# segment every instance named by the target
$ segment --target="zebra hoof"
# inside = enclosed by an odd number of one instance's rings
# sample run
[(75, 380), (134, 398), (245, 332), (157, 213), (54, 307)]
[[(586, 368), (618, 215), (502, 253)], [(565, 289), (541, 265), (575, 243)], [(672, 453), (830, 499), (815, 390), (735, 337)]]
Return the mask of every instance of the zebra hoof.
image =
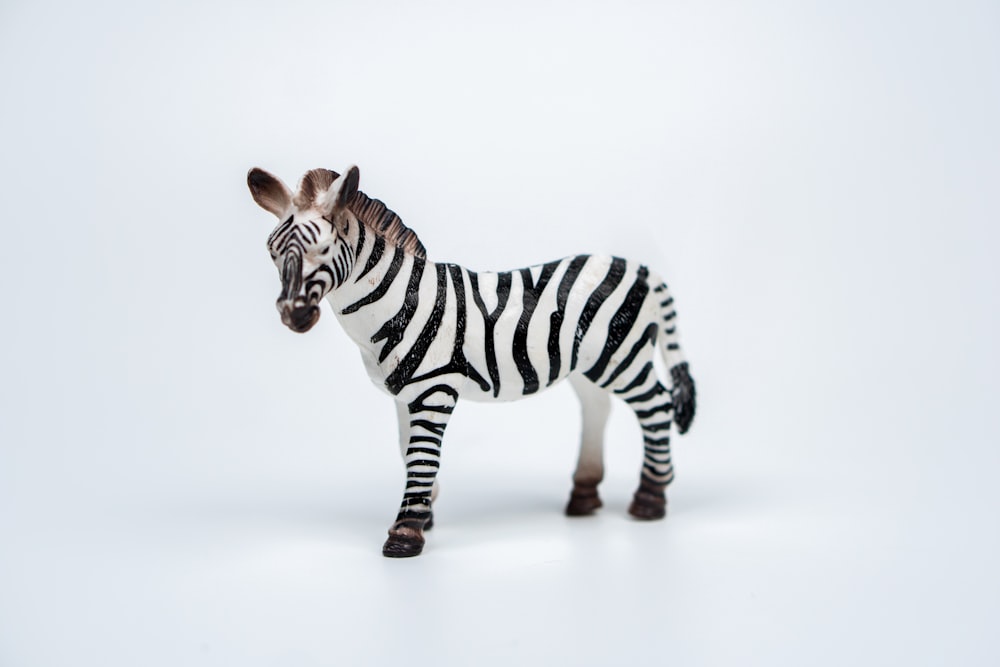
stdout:
[(664, 495), (659, 495), (645, 491), (640, 491), (635, 492), (633, 500), (628, 510), (629, 514), (635, 518), (641, 520), (657, 520), (666, 517), (666, 499)]
[(574, 487), (565, 510), (566, 516), (576, 517), (592, 515), (598, 508), (602, 507), (603, 504), (597, 492), (596, 488), (582, 490)]
[(405, 558), (419, 555), (424, 547), (425, 541), (420, 531), (413, 528), (405, 527), (403, 528), (394, 528), (389, 534), (389, 536), (383, 547), (383, 556), (393, 558)]

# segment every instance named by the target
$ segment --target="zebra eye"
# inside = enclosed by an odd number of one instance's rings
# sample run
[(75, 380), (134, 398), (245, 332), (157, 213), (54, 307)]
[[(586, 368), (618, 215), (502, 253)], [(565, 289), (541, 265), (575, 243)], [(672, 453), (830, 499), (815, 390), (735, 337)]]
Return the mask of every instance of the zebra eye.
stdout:
[(332, 246), (328, 245), (326, 246), (320, 250), (320, 254), (323, 255), (328, 254), (326, 253), (330, 252), (331, 247)]

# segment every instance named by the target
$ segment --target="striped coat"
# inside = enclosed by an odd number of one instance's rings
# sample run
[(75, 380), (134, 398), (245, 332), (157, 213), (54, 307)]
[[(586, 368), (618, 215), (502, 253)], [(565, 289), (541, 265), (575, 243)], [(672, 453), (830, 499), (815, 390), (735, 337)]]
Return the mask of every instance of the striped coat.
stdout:
[[(664, 488), (674, 478), (668, 443), (671, 421), (684, 433), (694, 415), (695, 391), (678, 343), (673, 300), (663, 280), (639, 263), (611, 256), (579, 255), (513, 271), (476, 273), (456, 264), (430, 262), (420, 241), (391, 210), (357, 190), (359, 172), (354, 167), (342, 176), (325, 169), (308, 172), (294, 195), (276, 178), (256, 168), (247, 180), (255, 200), (281, 221), (269, 239), (269, 248), (283, 280), (277, 306), (284, 323), (295, 331), (306, 332), (319, 318), (318, 302), (325, 297), (347, 333), (359, 347), (370, 379), (396, 400), (402, 450), (408, 477), (402, 505), (382, 552), (388, 556), (413, 556), (424, 548), (423, 532), (431, 526), (442, 436), (458, 397), (482, 401), (512, 400), (533, 394), (568, 378), (582, 401), (585, 418), (581, 449), (567, 514), (590, 514), (601, 505), (596, 489), (603, 476), (603, 432), (609, 409), (609, 395), (619, 395), (634, 410), (643, 430), (645, 456), (639, 486), (629, 511), (639, 519), (664, 517), (666, 504)], [(658, 348), (672, 377), (668, 387), (659, 382), (652, 359)]]

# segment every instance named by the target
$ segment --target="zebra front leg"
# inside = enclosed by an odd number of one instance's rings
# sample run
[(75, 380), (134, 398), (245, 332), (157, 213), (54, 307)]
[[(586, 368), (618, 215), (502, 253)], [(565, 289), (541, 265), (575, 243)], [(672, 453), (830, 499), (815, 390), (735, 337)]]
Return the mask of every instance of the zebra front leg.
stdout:
[(389, 536), (383, 547), (383, 555), (390, 557), (409, 557), (419, 555), (424, 545), (423, 533), (432, 519), (431, 505), (436, 477), (440, 463), (441, 439), (458, 397), (458, 392), (451, 386), (442, 384), (429, 388), (406, 406), (406, 449), (404, 456), (407, 478), (406, 487), (400, 509), (395, 521), (389, 531)]
[[(432, 423), (422, 424), (418, 422), (412, 423), (409, 406), (401, 402), (396, 402), (400, 451), (405, 465), (407, 455), (411, 446), (411, 428), (423, 425), (431, 429)], [(431, 489), (431, 505), (437, 499), (440, 487), (439, 481), (435, 480)], [(433, 512), (431, 511), (423, 527), (424, 532), (433, 528)], [(439, 427), (434, 425), (434, 434), (440, 436), (439, 431), (443, 434), (443, 426)]]
[(607, 392), (582, 376), (571, 375), (569, 380), (581, 403), (582, 413), (582, 429), (580, 453), (573, 478), (574, 486), (565, 511), (568, 516), (584, 516), (589, 515), (602, 506), (597, 487), (603, 479), (604, 468), (603, 461), (603, 450), (604, 432), (610, 412), (610, 397)]
[(640, 483), (628, 511), (634, 518), (650, 520), (663, 518), (666, 514), (666, 502), (665, 489), (674, 477), (670, 451), (670, 431), (673, 409), (670, 392), (656, 379), (654, 372), (647, 373), (654, 381), (627, 392), (623, 396), (638, 418), (643, 433), (644, 455)]

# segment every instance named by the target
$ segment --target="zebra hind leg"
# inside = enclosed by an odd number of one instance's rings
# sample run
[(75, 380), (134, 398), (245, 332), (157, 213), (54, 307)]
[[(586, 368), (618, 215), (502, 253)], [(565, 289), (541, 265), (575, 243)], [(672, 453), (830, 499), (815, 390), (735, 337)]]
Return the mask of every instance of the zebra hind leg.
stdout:
[(569, 516), (588, 516), (602, 506), (597, 487), (603, 479), (604, 468), (603, 461), (603, 449), (604, 433), (611, 407), (609, 394), (582, 376), (571, 375), (569, 380), (581, 403), (582, 413), (582, 429), (580, 453), (573, 478), (574, 484), (565, 512)]
[(642, 429), (644, 445), (644, 455), (639, 487), (635, 493), (628, 512), (637, 519), (651, 520), (663, 518), (666, 514), (666, 486), (672, 481), (674, 474), (670, 451), (670, 440), (669, 436), (673, 413), (673, 406), (670, 393), (658, 380), (650, 362), (630, 386), (615, 391), (622, 396), (635, 413)]
[(431, 504), (435, 482), (440, 463), (441, 440), (459, 394), (452, 386), (441, 384), (429, 388), (407, 405), (407, 446), (404, 455), (407, 477), (403, 499), (395, 521), (388, 531), (389, 536), (383, 547), (383, 556), (396, 558), (416, 556), (421, 553), (425, 543), (423, 534), (432, 520)]

